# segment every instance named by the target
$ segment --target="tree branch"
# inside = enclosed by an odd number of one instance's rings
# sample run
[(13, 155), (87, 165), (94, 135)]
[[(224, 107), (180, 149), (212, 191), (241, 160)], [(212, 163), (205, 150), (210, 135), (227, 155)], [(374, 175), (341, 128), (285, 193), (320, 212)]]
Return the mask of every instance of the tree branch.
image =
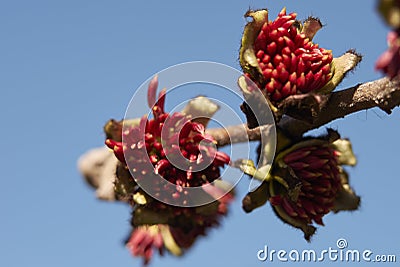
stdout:
[(235, 143), (241, 143), (249, 141), (255, 141), (261, 139), (261, 133), (260, 126), (253, 129), (249, 129), (246, 124), (239, 124), (241, 125), (230, 126), (223, 128), (211, 128), (206, 130), (206, 133), (214, 137), (217, 142), (217, 146), (219, 147)]
[(320, 127), (332, 121), (358, 111), (378, 107), (387, 113), (390, 114), (395, 107), (400, 105), (400, 79), (391, 80), (387, 78), (384, 78), (358, 85), (344, 90), (332, 93), (326, 105), (319, 113), (313, 123), (309, 123), (287, 117), (281, 120), (278, 125), (282, 129), (289, 135), (294, 137), (298, 137), (309, 131)]
[[(392, 80), (384, 78), (358, 85), (341, 91), (331, 93), (328, 101), (326, 105), (317, 115), (312, 123), (310, 123), (289, 117), (285, 117), (279, 122), (277, 126), (290, 136), (295, 137), (301, 137), (304, 133), (317, 128), (337, 119), (356, 112), (362, 110), (378, 107), (389, 114), (395, 107), (400, 106), (400, 77)], [(246, 125), (229, 126), (225, 129), (208, 129), (207, 133), (213, 136), (217, 141), (218, 146), (223, 146), (232, 143), (237, 143), (246, 141), (260, 140), (260, 130), (258, 127), (254, 129), (248, 129)]]

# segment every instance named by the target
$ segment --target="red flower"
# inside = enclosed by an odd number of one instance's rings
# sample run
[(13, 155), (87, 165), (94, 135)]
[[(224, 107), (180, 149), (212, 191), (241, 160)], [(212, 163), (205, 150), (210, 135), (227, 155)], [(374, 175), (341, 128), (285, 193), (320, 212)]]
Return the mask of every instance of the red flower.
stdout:
[(254, 162), (247, 160), (240, 160), (233, 164), (252, 177), (264, 181), (257, 189), (248, 193), (242, 202), (244, 211), (249, 212), (263, 205), (269, 200), (277, 216), (286, 223), (302, 230), (306, 240), (310, 240), (316, 229), (313, 224), (324, 225), (323, 218), (329, 212), (337, 212), (345, 210), (355, 210), (359, 208), (360, 198), (354, 192), (349, 184), (349, 177), (342, 165), (354, 166), (356, 162), (350, 141), (345, 139), (341, 139), (338, 133), (330, 129), (327, 135), (316, 138), (305, 138), (295, 143), (285, 136), (282, 132), (278, 132), (278, 151), (273, 164), (255, 167)]
[[(208, 229), (219, 225), (221, 217), (227, 215), (228, 205), (233, 200), (233, 191), (226, 192), (227, 186), (222, 180), (215, 181), (220, 177), (220, 168), (229, 163), (230, 159), (228, 155), (217, 150), (214, 139), (206, 134), (203, 124), (191, 121), (191, 117), (178, 112), (171, 115), (164, 111), (165, 93), (162, 89), (156, 101), (157, 76), (149, 83), (148, 96), (148, 102), (153, 114), (153, 118), (149, 120), (145, 116), (138, 122), (134, 120), (119, 122), (111, 120), (106, 124), (105, 129), (107, 138), (106, 145), (113, 149), (115, 155), (120, 161), (116, 169), (115, 191), (119, 199), (129, 202), (133, 209), (131, 222), (133, 229), (127, 245), (133, 255), (143, 257), (146, 265), (150, 260), (155, 250), (162, 254), (165, 249), (175, 255), (180, 255), (194, 243), (199, 236), (206, 235)], [(187, 200), (196, 199), (201, 196), (202, 206), (184, 206)], [(163, 201), (160, 195), (167, 196), (180, 201), (171, 206), (169, 201)], [(142, 183), (149, 184), (156, 195), (150, 194), (141, 187)], [(188, 188), (197, 187), (204, 193), (194, 195)], [(175, 186), (169, 187), (158, 179), (152, 179), (160, 176)]]
[(323, 145), (314, 145), (301, 148), (293, 151), (283, 157), (283, 162), (294, 171), (294, 175), (301, 181), (301, 188), (298, 196), (296, 200), (292, 200), (288, 195), (275, 195), (271, 201), (272, 205), (277, 206), (281, 206), (286, 213), (291, 217), (297, 220), (302, 220), (309, 225), (313, 221), (318, 224), (323, 225), (322, 217), (326, 214), (330, 212), (334, 205), (337, 194), (341, 187), (340, 170), (339, 164), (337, 158), (337, 152), (327, 144)]
[[(233, 198), (232, 191), (217, 200), (206, 205), (194, 208), (170, 206), (154, 199), (142, 192), (136, 192), (133, 203), (133, 215), (131, 223), (134, 229), (127, 243), (127, 247), (134, 256), (138, 256), (143, 258), (146, 265), (151, 259), (155, 250), (158, 250), (161, 256), (165, 249), (177, 256), (181, 255), (194, 244), (197, 239), (202, 236), (206, 236), (209, 229), (219, 226), (220, 219), (227, 214), (228, 206), (231, 202)], [(221, 190), (216, 186), (211, 186), (206, 189), (211, 196), (222, 194)]]
[(264, 87), (273, 101), (278, 101), (288, 96), (303, 93), (307, 93), (321, 88), (328, 82), (332, 75), (330, 65), (333, 59), (331, 51), (321, 48), (315, 44), (303, 33), (299, 32), (295, 24), (297, 14), (293, 13), (286, 15), (286, 11), (284, 8), (279, 14), (277, 19), (274, 21), (265, 22), (254, 44), (257, 60), (264, 76), (265, 83)]
[(131, 252), (135, 256), (139, 256), (143, 257), (145, 265), (149, 263), (153, 255), (153, 250), (157, 249), (161, 255), (164, 250), (164, 246), (163, 242), (164, 242), (158, 225), (154, 225), (150, 226), (143, 225), (133, 230), (129, 239), (126, 246)]
[(267, 10), (254, 11), (247, 14), (255, 20), (247, 25), (243, 36), (240, 57), (241, 64), (244, 71), (253, 81), (257, 83), (267, 96), (275, 103), (291, 95), (302, 94), (318, 90), (325, 86), (332, 76), (331, 64), (333, 59), (332, 51), (321, 48), (311, 40), (315, 34), (322, 26), (319, 20), (314, 18), (309, 18), (302, 26), (296, 19), (297, 13), (286, 14), (285, 7), (279, 14), (276, 20), (272, 21), (268, 21), (268, 14)]
[(339, 134), (332, 130), (328, 130), (328, 135), (320, 138), (307, 138), (278, 153), (271, 170), (269, 188), (269, 199), (277, 215), (285, 222), (302, 230), (306, 239), (309, 240), (316, 230), (312, 223), (323, 225), (323, 217), (331, 211), (336, 212), (343, 210), (356, 210), (360, 204), (360, 199), (354, 192), (349, 185), (349, 177), (341, 165), (347, 165), (354, 166), (356, 163), (356, 159), (352, 151), (351, 143), (347, 140), (343, 139), (339, 139)]
[(397, 75), (400, 74), (400, 40), (398, 32), (393, 31), (388, 33), (387, 39), (388, 45), (389, 46), (388, 50), (383, 53), (378, 59), (375, 66), (377, 70), (379, 70), (386, 74), (388, 77), (393, 78)]
[(161, 91), (156, 102), (157, 78), (156, 76), (149, 85), (148, 96), (149, 105), (155, 118), (149, 120), (144, 116), (139, 125), (125, 126), (122, 132), (122, 143), (111, 139), (106, 139), (106, 145), (113, 149), (116, 156), (121, 162), (126, 163), (138, 184), (157, 174), (176, 186), (173, 190), (166, 188), (159, 184), (152, 185), (160, 192), (166, 193), (165, 189), (175, 199), (182, 199), (182, 203), (185, 203), (185, 187), (197, 187), (211, 183), (220, 177), (220, 168), (229, 163), (230, 159), (225, 153), (218, 151), (215, 145), (215, 141), (212, 137), (205, 134), (204, 126), (200, 123), (192, 122), (189, 116), (176, 112), (171, 115), (164, 111), (165, 90)]

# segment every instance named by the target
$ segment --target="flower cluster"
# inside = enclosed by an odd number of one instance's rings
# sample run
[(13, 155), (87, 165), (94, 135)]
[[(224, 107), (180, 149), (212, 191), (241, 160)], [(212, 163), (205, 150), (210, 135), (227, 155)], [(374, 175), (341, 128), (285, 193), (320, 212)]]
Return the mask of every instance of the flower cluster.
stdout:
[[(304, 32), (300, 32), (296, 24), (296, 13), (287, 14), (284, 8), (279, 14), (275, 21), (265, 21), (254, 43), (254, 48), (256, 55), (257, 61), (262, 72), (264, 81), (262, 85), (266, 91), (271, 100), (276, 102), (290, 95), (306, 93), (320, 89), (329, 81), (332, 76), (330, 64), (333, 58), (331, 51), (321, 48), (310, 40)], [(306, 23), (320, 24), (318, 20), (310, 21)]]
[[(141, 256), (144, 260), (145, 265), (149, 262), (156, 249), (161, 256), (166, 249), (172, 254), (178, 256), (182, 255), (186, 249), (189, 249), (199, 237), (206, 235), (209, 229), (219, 226), (220, 219), (227, 214), (228, 206), (233, 199), (232, 193), (228, 193), (218, 200), (204, 206), (193, 208), (187, 208), (171, 206), (155, 200), (141, 191), (136, 193), (132, 204), (134, 208), (131, 222), (133, 229), (129, 238), (126, 244), (127, 247), (134, 256)], [(217, 187), (212, 190), (218, 190)]]
[(149, 100), (149, 104), (155, 118), (149, 120), (144, 116), (138, 125), (125, 124), (122, 133), (122, 142), (107, 138), (106, 143), (114, 152), (117, 158), (128, 166), (136, 182), (141, 183), (155, 173), (176, 186), (172, 189), (155, 183), (154, 188), (160, 187), (159, 192), (165, 195), (165, 190), (169, 190), (169, 197), (182, 199), (182, 204), (185, 204), (185, 187), (197, 187), (211, 183), (220, 177), (220, 168), (229, 163), (230, 159), (228, 155), (216, 149), (213, 138), (205, 133), (204, 125), (196, 122), (192, 122), (189, 116), (178, 112), (171, 115), (164, 111), (165, 91), (161, 91), (158, 101), (154, 100), (157, 87), (157, 76), (149, 85)]
[(131, 235), (128, 240), (126, 246), (131, 251), (132, 255), (137, 256), (142, 256), (144, 260), (144, 264), (148, 264), (153, 255), (154, 251), (152, 250), (157, 249), (161, 255), (163, 252), (163, 238), (161, 233), (162, 227), (158, 225), (144, 225), (138, 227), (132, 231)]
[[(241, 66), (245, 75), (255, 83), (267, 99), (277, 121), (285, 114), (301, 120), (310, 121), (310, 117), (323, 107), (326, 102), (325, 95), (333, 91), (343, 79), (347, 73), (355, 67), (361, 60), (361, 56), (353, 50), (348, 51), (340, 57), (334, 58), (331, 50), (319, 47), (320, 46), (312, 41), (316, 33), (323, 27), (318, 18), (310, 17), (303, 22), (298, 21), (296, 13), (287, 14), (284, 7), (273, 22), (268, 19), (269, 12), (265, 9), (254, 11), (248, 11), (245, 16), (253, 19), (245, 27), (242, 39), (239, 57)], [(254, 86), (246, 86), (250, 88), (244, 90), (254, 91)], [(252, 115), (245, 113), (248, 117)]]
[(379, 70), (392, 79), (396, 76), (400, 74), (400, 0), (380, 0), (378, 4), (378, 10), (388, 26), (392, 28), (387, 37), (388, 49), (380, 56), (376, 62), (375, 67), (378, 71)]
[[(149, 83), (148, 96), (148, 102), (153, 114), (153, 118), (149, 120), (146, 116), (139, 120), (119, 122), (112, 120), (105, 126), (106, 138), (105, 144), (112, 149), (119, 162), (116, 173), (115, 190), (119, 198), (130, 203), (133, 209), (132, 223), (133, 229), (126, 245), (133, 255), (143, 257), (145, 265), (149, 262), (156, 249), (162, 254), (165, 249), (175, 255), (181, 255), (184, 249), (189, 248), (199, 236), (205, 235), (209, 228), (217, 226), (221, 217), (227, 214), (229, 204), (233, 198), (232, 192), (226, 192), (223, 181), (219, 180), (220, 176), (220, 168), (229, 163), (230, 159), (228, 155), (217, 150), (214, 139), (206, 134), (203, 124), (192, 121), (189, 115), (178, 112), (171, 115), (164, 111), (164, 106), (166, 91), (162, 90), (156, 99), (158, 82), (157, 76)], [(210, 200), (208, 204), (198, 207), (187, 207), (188, 201), (196, 197), (188, 189), (198, 187)], [(139, 186), (150, 182), (151, 194)], [(175, 200), (174, 206), (168, 204), (171, 199)]]
[(280, 148), (269, 172), (265, 175), (257, 173), (253, 167), (243, 164), (239, 167), (247, 173), (256, 178), (263, 180), (262, 186), (254, 192), (249, 193), (243, 201), (243, 208), (248, 212), (262, 205), (269, 201), (278, 217), (287, 223), (302, 230), (307, 241), (313, 235), (316, 229), (313, 224), (324, 225), (323, 217), (331, 211), (336, 212), (343, 210), (354, 210), (358, 208), (360, 200), (350, 187), (348, 177), (341, 165), (348, 165), (352, 166), (356, 164), (356, 159), (352, 151), (351, 144), (348, 140), (340, 139), (337, 132), (329, 130), (328, 135), (317, 138), (306, 138), (297, 142), (290, 142), (281, 132), (277, 142), (290, 144)]
[(317, 91), (323, 88), (333, 76), (334, 70), (331, 63), (333, 59), (332, 52), (320, 47), (311, 41), (315, 34), (322, 26), (321, 22), (315, 18), (309, 18), (302, 24), (296, 20), (297, 14), (295, 13), (286, 14), (285, 7), (279, 14), (276, 20), (272, 21), (268, 21), (268, 10), (261, 10), (248, 13), (254, 20), (246, 26), (242, 41), (242, 46), (240, 56), (240, 61), (244, 71), (264, 92), (267, 97), (274, 103), (276, 103), (291, 95), (302, 94)]
[(283, 163), (292, 170), (294, 175), (300, 180), (301, 185), (297, 199), (292, 199), (286, 194), (278, 194), (273, 187), (272, 205), (277, 206), (281, 206), (289, 216), (297, 220), (304, 220), (305, 223), (309, 224), (313, 221), (323, 226), (322, 217), (330, 211), (333, 207), (336, 196), (341, 187), (340, 180), (340, 171), (337, 156), (337, 152), (328, 144), (320, 144), (316, 145), (311, 145), (294, 150), (283, 157)]

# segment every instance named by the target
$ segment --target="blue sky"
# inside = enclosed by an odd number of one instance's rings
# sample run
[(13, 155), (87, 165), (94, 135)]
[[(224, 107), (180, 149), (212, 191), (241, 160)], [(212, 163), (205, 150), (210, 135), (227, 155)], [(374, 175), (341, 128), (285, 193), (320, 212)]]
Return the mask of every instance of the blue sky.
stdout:
[[(375, 1), (356, 0), (352, 1), (210, 1), (108, 1), (102, 0), (36, 1), (17, 0), (13, 1), (0, 1), (0, 113), (2, 125), (0, 142), (2, 149), (0, 199), (0, 266), (139, 266), (142, 261), (132, 258), (122, 243), (129, 230), (129, 208), (121, 204), (101, 202), (95, 199), (93, 191), (83, 182), (76, 168), (77, 158), (88, 149), (102, 145), (104, 141), (102, 127), (109, 118), (122, 118), (129, 100), (137, 87), (156, 72), (174, 64), (196, 60), (216, 61), (239, 69), (238, 52), (242, 30), (245, 23), (243, 15), (248, 8), (268, 7), (273, 18), (284, 5), (290, 11), (296, 11), (301, 19), (311, 15), (318, 16), (326, 26), (315, 38), (322, 47), (331, 48), (336, 57), (352, 47), (365, 56), (359, 67), (339, 88), (379, 78), (380, 74), (374, 71), (374, 61), (386, 48), (387, 29), (375, 12)], [(399, 262), (398, 191), (400, 184), (398, 168), (400, 146), (398, 141), (400, 112), (396, 109), (390, 117), (378, 109), (358, 113), (329, 124), (351, 140), (360, 163), (350, 171), (352, 185), (362, 197), (362, 205), (359, 211), (326, 216), (326, 227), (320, 228), (310, 244), (303, 241), (301, 233), (280, 222), (274, 215), (270, 207), (266, 206), (247, 215), (242, 212), (240, 202), (247, 189), (247, 180), (238, 187), (239, 195), (222, 227), (211, 232), (208, 238), (201, 239), (181, 260), (170, 256), (153, 260), (153, 266), (262, 266), (270, 263), (257, 261), (256, 252), (266, 245), (274, 249), (310, 249), (321, 250), (334, 247), (338, 238), (346, 238), (351, 249), (370, 249), (379, 254), (396, 254)]]

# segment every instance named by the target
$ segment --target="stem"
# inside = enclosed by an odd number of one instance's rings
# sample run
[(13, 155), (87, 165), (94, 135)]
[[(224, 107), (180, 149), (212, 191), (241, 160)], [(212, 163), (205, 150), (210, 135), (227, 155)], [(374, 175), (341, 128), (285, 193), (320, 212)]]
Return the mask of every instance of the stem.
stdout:
[(251, 141), (260, 140), (261, 136), (261, 132), (259, 127), (253, 129), (249, 129), (246, 124), (239, 124), (241, 125), (229, 126), (225, 128), (211, 128), (206, 130), (206, 133), (214, 137), (217, 142), (217, 146), (219, 147), (235, 143), (239, 143)]
[[(310, 123), (289, 117), (285, 117), (276, 125), (288, 135), (292, 137), (301, 137), (304, 133), (317, 128), (337, 119), (359, 111), (377, 107), (390, 114), (395, 107), (400, 106), (400, 76), (392, 80), (388, 78), (384, 78), (362, 84), (336, 92), (331, 93), (328, 101), (326, 105), (317, 115), (312, 123)], [(217, 142), (217, 146), (224, 146), (230, 144), (251, 141), (256, 141), (261, 139), (261, 135), (260, 126), (253, 129), (248, 129), (247, 125), (237, 125), (224, 128), (218, 128), (208, 129), (207, 133), (213, 136)]]

